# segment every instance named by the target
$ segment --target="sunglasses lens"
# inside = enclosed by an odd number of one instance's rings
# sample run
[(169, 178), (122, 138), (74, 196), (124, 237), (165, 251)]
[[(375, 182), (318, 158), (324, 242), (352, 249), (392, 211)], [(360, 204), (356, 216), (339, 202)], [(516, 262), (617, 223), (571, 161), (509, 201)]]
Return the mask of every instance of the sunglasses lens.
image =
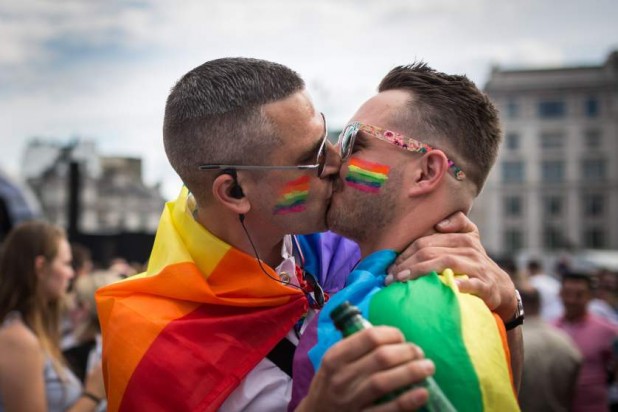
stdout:
[(358, 130), (355, 124), (347, 126), (342, 132), (341, 141), (340, 152), (342, 160), (346, 160), (350, 156), (352, 147), (354, 142), (357, 130)]

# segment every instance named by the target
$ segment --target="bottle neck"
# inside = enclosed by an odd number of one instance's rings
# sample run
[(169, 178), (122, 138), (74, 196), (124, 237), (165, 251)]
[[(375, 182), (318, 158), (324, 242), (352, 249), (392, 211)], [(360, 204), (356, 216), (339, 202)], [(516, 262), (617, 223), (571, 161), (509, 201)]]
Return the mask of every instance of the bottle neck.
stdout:
[(340, 329), (343, 336), (347, 337), (353, 334), (362, 330), (367, 329), (372, 327), (371, 323), (361, 316), (359, 315), (355, 315), (347, 319), (343, 323)]

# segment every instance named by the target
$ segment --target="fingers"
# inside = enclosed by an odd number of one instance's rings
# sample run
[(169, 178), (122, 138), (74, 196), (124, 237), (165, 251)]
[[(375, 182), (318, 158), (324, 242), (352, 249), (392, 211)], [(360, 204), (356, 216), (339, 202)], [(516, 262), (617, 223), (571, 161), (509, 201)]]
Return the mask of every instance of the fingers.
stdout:
[(447, 268), (451, 268), (456, 273), (468, 274), (478, 272), (482, 264), (486, 261), (486, 257), (476, 248), (468, 245), (464, 246), (437, 246), (425, 247), (419, 244), (422, 247), (412, 254), (407, 254), (396, 261), (394, 265), (389, 268), (389, 274), (395, 276), (393, 280), (404, 281), (409, 279), (413, 279), (433, 271), (440, 272)]
[(405, 266), (404, 268), (415, 271), (413, 264), (430, 260), (437, 257), (445, 251), (440, 248), (452, 249), (456, 249), (455, 251), (451, 250), (449, 252), (458, 254), (486, 254), (477, 233), (473, 232), (468, 234), (454, 233), (439, 233), (426, 236), (419, 238), (405, 249), (397, 258), (394, 267)]
[(383, 398), (384, 396), (421, 382), (426, 378), (435, 372), (435, 367), (432, 361), (427, 359), (418, 359), (406, 362), (394, 367), (377, 372), (360, 383), (359, 392), (362, 404), (366, 404), (373, 403), (377, 399)]
[[(465, 233), (437, 233), (418, 239), (403, 252), (389, 269), (389, 275), (386, 280), (387, 284), (394, 281), (405, 281), (419, 277), (435, 271), (439, 273), (448, 267), (456, 273), (469, 275), (470, 279), (466, 280), (460, 280), (460, 290), (478, 296), (495, 312), (505, 321), (510, 320), (516, 308), (516, 302), (513, 282), (505, 271), (500, 268), (487, 254), (480, 241), (476, 227), (473, 232)], [(453, 216), (449, 223), (461, 227), (472, 225), (464, 222), (468, 219), (462, 214)]]
[[(401, 332), (395, 328), (380, 326), (359, 332), (343, 340), (326, 352), (321, 365), (313, 380), (305, 403), (318, 410), (332, 410), (338, 412), (342, 410), (359, 410), (372, 405), (376, 400), (391, 392), (421, 381), (435, 372), (434, 362), (425, 359), (422, 351), (418, 346), (404, 341)], [(393, 405), (411, 405), (416, 409), (416, 404), (424, 399), (424, 392), (417, 390), (410, 393), (406, 392), (401, 400), (389, 403), (384, 410), (392, 410)]]
[(492, 288), (490, 284), (477, 278), (458, 278), (456, 282), (461, 293), (469, 293), (477, 296), (483, 300), (490, 310), (494, 310), (499, 305), (500, 301), (499, 295), (492, 293)]
[(408, 269), (404, 269), (402, 270), (397, 272), (391, 273), (388, 274), (385, 279), (385, 285), (387, 286), (392, 283), (396, 281), (400, 282), (404, 282), (410, 280), (412, 276), (412, 272)]
[(427, 403), (429, 396), (427, 389), (422, 387), (418, 387), (409, 390), (398, 397), (391, 401), (365, 409), (366, 412), (385, 412), (414, 411), (418, 410)]
[(487, 264), (475, 271), (469, 271), (469, 279), (459, 278), (456, 281), (461, 292), (474, 294), (483, 300), (490, 310), (496, 313), (505, 322), (509, 321), (513, 316), (517, 308), (517, 302), (514, 283), (507, 273), (498, 266), (492, 261), (489, 258)]
[(478, 228), (476, 226), (463, 212), (457, 212), (443, 220), (436, 225), (435, 228), (438, 232), (445, 233), (463, 233), (478, 232)]
[(334, 371), (338, 369), (342, 366), (350, 363), (366, 355), (382, 345), (401, 343), (406, 340), (399, 329), (391, 327), (378, 326), (357, 333), (339, 342), (326, 352), (322, 362), (321, 368), (326, 368)]

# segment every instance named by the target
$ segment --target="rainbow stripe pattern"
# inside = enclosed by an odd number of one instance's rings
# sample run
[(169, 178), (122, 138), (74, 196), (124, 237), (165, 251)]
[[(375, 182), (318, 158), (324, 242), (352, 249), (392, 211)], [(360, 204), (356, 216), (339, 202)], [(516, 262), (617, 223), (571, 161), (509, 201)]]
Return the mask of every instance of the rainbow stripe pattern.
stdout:
[[(146, 272), (100, 289), (96, 296), (103, 337), (103, 364), (109, 411), (215, 411), (245, 376), (288, 332), (307, 310), (307, 302), (302, 292), (269, 279), (260, 269), (256, 259), (230, 246), (208, 232), (192, 218), (192, 200), (184, 187), (178, 199), (167, 204), (162, 216)], [(271, 276), (278, 277), (275, 271), (264, 265)]]
[(348, 166), (348, 173), (345, 179), (347, 185), (359, 190), (370, 193), (377, 193), (388, 178), (388, 173), (390, 169), (388, 166), (370, 162), (355, 157), (350, 159)]
[[(440, 275), (434, 272), (413, 281), (384, 286), (385, 272), (397, 255), (392, 251), (379, 251), (365, 258), (349, 276), (347, 287), (332, 297), (302, 337), (298, 348), (313, 340), (307, 359), (296, 356), (294, 366), (294, 397), (301, 399), (306, 392), (314, 371), (318, 369), (325, 352), (342, 338), (330, 319), (330, 312), (341, 303), (347, 300), (359, 307), (364, 316), (374, 325), (388, 325), (398, 327), (409, 341), (419, 345), (436, 366), (435, 380), (458, 411), (518, 411), (519, 407), (513, 386), (510, 368), (510, 357), (503, 323), (499, 317), (491, 312), (481, 300), (474, 295), (459, 293), (452, 270), (447, 269)], [(303, 377), (303, 370), (314, 370), (308, 375)]]
[(274, 213), (278, 215), (301, 212), (305, 210), (305, 203), (308, 197), (309, 193), (310, 180), (309, 176), (306, 175), (287, 183), (280, 193), (275, 209)]

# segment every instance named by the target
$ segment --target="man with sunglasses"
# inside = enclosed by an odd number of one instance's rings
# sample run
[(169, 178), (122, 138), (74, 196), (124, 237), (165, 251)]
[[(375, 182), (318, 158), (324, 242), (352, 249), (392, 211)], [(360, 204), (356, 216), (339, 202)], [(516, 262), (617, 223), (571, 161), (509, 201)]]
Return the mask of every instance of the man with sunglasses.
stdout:
[[(510, 379), (509, 348), (504, 346), (505, 322), (512, 343), (520, 346), (523, 313), (514, 309), (493, 316), (477, 297), (461, 293), (456, 284), (464, 285), (468, 281), (448, 271), (385, 287), (388, 269), (398, 254), (416, 239), (433, 235), (436, 223), (457, 212), (467, 213), (479, 193), (496, 158), (501, 137), (497, 112), (487, 97), (466, 77), (437, 72), (423, 63), (396, 67), (381, 81), (378, 94), (365, 102), (339, 136), (338, 146), (342, 160), (339, 176), (335, 183), (327, 220), (330, 229), (358, 242), (363, 258), (348, 278), (346, 287), (331, 298), (310, 324), (301, 338), (295, 357), (293, 406), (303, 398), (311, 383), (315, 369), (317, 378), (322, 378), (324, 366), (319, 365), (326, 353), (344, 343), (330, 318), (332, 311), (346, 300), (358, 306), (365, 317), (375, 324), (396, 326), (403, 331), (407, 339), (420, 345), (427, 357), (436, 363), (436, 380), (458, 410), (519, 410)], [(311, 392), (300, 405), (311, 410), (315, 398)], [(344, 394), (340, 396), (342, 404), (348, 400)]]
[[(307, 320), (325, 301), (323, 290), (331, 294), (338, 290), (360, 256), (357, 245), (331, 233), (292, 237), (287, 233), (312, 233), (326, 230), (326, 215), (334, 176), (339, 172), (340, 160), (334, 146), (327, 142), (325, 117), (315, 110), (298, 75), (284, 66), (256, 59), (232, 58), (209, 61), (183, 76), (168, 96), (164, 124), (164, 142), (168, 158), (186, 186), (176, 201), (168, 203), (161, 220), (146, 273), (100, 290), (97, 297), (104, 341), (105, 376), (109, 410), (285, 410), (291, 394), (291, 354)], [(385, 327), (359, 334), (330, 355), (336, 367), (322, 383), (351, 373), (358, 379), (341, 384), (338, 388), (357, 395), (351, 408), (366, 405), (394, 388), (420, 380), (433, 372), (416, 347), (404, 341), (397, 329)], [(463, 246), (448, 258), (478, 278), (479, 285), (490, 285), (500, 291), (484, 294), (498, 306), (512, 305), (506, 299), (512, 287), (499, 272), (482, 272), (470, 269), (470, 256), (476, 261), (487, 259), (471, 223), (461, 216), (454, 216), (444, 229), (454, 233), (433, 237), (431, 245), (416, 244), (409, 252), (408, 266), (403, 262), (398, 268), (428, 264), (441, 266), (444, 258), (432, 258), (432, 250)], [(315, 391), (316, 407), (333, 403), (334, 394), (317, 379)], [(425, 393), (413, 389), (396, 401), (414, 408), (423, 402)], [(471, 286), (481, 293), (485, 287)]]

